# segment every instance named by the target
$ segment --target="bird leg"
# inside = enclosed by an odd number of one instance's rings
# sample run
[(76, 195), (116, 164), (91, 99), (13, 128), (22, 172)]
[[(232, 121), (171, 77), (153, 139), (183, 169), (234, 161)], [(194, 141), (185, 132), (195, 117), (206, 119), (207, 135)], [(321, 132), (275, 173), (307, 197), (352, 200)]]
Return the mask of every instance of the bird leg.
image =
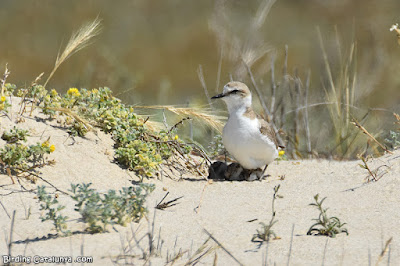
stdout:
[(263, 170), (261, 176), (260, 175), (259, 180), (261, 180), (268, 177), (269, 175), (268, 174), (264, 176), (265, 173), (268, 166), (269, 165), (266, 165)]

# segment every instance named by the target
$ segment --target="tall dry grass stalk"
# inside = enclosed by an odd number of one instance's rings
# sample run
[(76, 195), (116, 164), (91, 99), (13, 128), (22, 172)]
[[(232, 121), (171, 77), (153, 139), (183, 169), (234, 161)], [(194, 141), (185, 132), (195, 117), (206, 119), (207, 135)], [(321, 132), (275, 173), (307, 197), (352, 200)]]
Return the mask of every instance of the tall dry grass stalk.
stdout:
[(210, 111), (198, 108), (188, 107), (178, 107), (166, 105), (154, 105), (152, 106), (134, 106), (135, 108), (144, 109), (158, 109), (163, 110), (161, 109), (167, 110), (181, 117), (189, 117), (193, 118), (210, 126), (217, 130), (218, 132), (222, 132), (222, 129), (224, 125), (222, 121), (224, 117), (213, 114)]
[(209, 27), (214, 33), (217, 39), (220, 55), (217, 78), (217, 88), (219, 84), (221, 68), (223, 59), (231, 62), (233, 67), (232, 71), (234, 80), (241, 80), (245, 77), (247, 72), (246, 65), (250, 67), (263, 58), (273, 49), (262, 37), (261, 29), (275, 0), (267, 0), (261, 1), (260, 5), (253, 17), (249, 22), (244, 33), (239, 33), (234, 31), (232, 26), (235, 22), (229, 12), (227, 1), (221, 0), (217, 0), (215, 6), (215, 11), (209, 23)]
[(91, 39), (99, 34), (101, 30), (101, 20), (97, 18), (95, 20), (82, 26), (77, 32), (73, 33), (64, 50), (61, 54), (58, 54), (54, 67), (44, 84), (45, 87), (54, 74), (62, 63), (67, 60), (70, 56), (89, 45)]
[(0, 81), (1, 83), (1, 93), (0, 95), (3, 96), (4, 96), (5, 87), (5, 83), (10, 73), (9, 69), (8, 68), (8, 64), (6, 64), (5, 68), (5, 72), (4, 72), (3, 77)]
[(335, 149), (337, 149), (337, 153), (345, 156), (348, 154), (357, 154), (357, 140), (349, 136), (354, 135), (354, 127), (352, 127), (350, 122), (351, 110), (355, 103), (355, 94), (357, 78), (356, 44), (354, 40), (348, 49), (348, 54), (343, 56), (342, 47), (337, 30), (335, 26), (336, 37), (337, 53), (339, 58), (340, 66), (338, 73), (334, 75), (332, 71), (320, 29), (317, 26), (317, 31), (328, 81), (329, 87), (325, 88), (325, 98), (327, 103), (334, 103), (325, 105), (328, 109), (335, 133)]

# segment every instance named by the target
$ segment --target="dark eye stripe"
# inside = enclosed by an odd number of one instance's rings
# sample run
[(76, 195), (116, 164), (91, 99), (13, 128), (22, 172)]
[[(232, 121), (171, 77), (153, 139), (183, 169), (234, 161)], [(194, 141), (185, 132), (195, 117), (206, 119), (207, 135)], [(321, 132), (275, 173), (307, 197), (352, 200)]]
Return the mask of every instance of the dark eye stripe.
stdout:
[(242, 91), (236, 89), (232, 91), (231, 90), (230, 94), (236, 94)]

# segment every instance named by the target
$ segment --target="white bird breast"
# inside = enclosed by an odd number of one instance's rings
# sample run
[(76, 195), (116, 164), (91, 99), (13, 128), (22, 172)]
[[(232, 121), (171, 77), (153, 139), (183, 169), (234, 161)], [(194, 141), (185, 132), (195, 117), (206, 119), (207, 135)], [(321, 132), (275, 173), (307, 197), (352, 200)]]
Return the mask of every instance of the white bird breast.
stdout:
[(254, 169), (261, 168), (270, 163), (278, 156), (278, 152), (274, 143), (266, 136), (261, 134), (258, 119), (252, 119), (245, 117), (241, 114), (235, 113), (236, 114), (231, 114), (223, 131), (223, 143), (228, 152), (246, 169)]

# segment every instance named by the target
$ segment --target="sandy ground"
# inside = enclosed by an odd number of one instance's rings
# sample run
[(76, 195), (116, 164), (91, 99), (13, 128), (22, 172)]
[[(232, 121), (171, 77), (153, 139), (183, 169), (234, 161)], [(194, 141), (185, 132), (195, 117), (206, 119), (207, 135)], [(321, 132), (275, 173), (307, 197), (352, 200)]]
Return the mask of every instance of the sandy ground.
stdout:
[[(80, 256), (92, 256), (95, 265), (128, 264), (141, 265), (145, 264), (164, 265), (176, 257), (175, 265), (183, 265), (193, 258), (197, 258), (196, 251), (200, 247), (212, 249), (198, 260), (199, 264), (233, 265), (237, 264), (252, 265), (272, 264), (281, 265), (340, 265), (371, 265), (379, 262), (383, 265), (400, 265), (400, 231), (399, 227), (400, 213), (400, 150), (369, 162), (371, 169), (379, 168), (388, 172), (378, 181), (366, 184), (367, 171), (359, 167), (360, 161), (342, 162), (320, 160), (286, 161), (275, 162), (268, 168), (269, 178), (263, 181), (243, 182), (215, 181), (210, 183), (201, 178), (184, 175), (183, 181), (163, 180), (145, 180), (156, 185), (155, 191), (148, 197), (147, 206), (149, 210), (148, 219), (142, 219), (140, 223), (133, 223), (126, 227), (116, 226), (107, 233), (91, 235), (83, 232), (84, 225), (78, 221), (73, 209), (73, 203), (68, 197), (58, 192), (60, 202), (68, 207), (62, 212), (70, 217), (68, 224), (71, 230), (82, 232), (68, 237), (56, 237), (50, 221), (41, 223), (39, 205), (34, 193), (24, 191), (19, 184), (12, 185), (9, 176), (0, 174), (0, 226), (3, 236), (0, 240), (0, 256), (7, 255), (12, 213), (16, 211), (11, 250), (12, 256), (72, 256), (73, 260)], [(86, 138), (68, 138), (68, 134), (62, 129), (55, 127), (56, 123), (42, 120), (37, 117), (25, 117), (25, 122), (16, 125), (31, 131), (30, 143), (42, 142), (51, 136), (50, 142), (56, 146), (56, 151), (49, 156), (57, 164), (40, 169), (40, 176), (61, 190), (67, 191), (72, 183), (92, 182), (94, 187), (102, 191), (129, 186), (138, 179), (133, 173), (121, 168), (113, 162), (113, 140), (101, 132), (88, 134)], [(319, 213), (315, 208), (309, 205), (317, 193), (327, 198), (323, 206), (329, 207), (328, 214), (339, 217), (349, 231), (349, 235), (340, 234), (333, 238), (305, 235)], [(280, 238), (260, 246), (250, 240), (260, 226), (260, 222), (270, 222), (273, 187), (280, 184), (279, 194), (283, 196), (275, 201), (277, 223), (272, 228)], [(164, 196), (169, 191), (168, 200), (183, 196), (177, 205), (165, 210), (158, 210), (154, 207)], [(5, 117), (1, 118), (0, 133), (14, 125), (15, 115), (11, 120)], [(149, 251), (147, 232), (153, 232), (153, 255), (146, 259), (142, 259)], [(35, 189), (37, 184), (46, 185), (43, 181), (33, 184), (21, 179), (21, 184), (27, 189)], [(392, 237), (391, 243), (381, 259), (379, 257), (386, 243)], [(208, 233), (214, 237), (203, 244), (209, 237)], [(0, 140), (0, 146), (4, 145), (4, 141)], [(47, 191), (55, 191), (49, 187)]]

